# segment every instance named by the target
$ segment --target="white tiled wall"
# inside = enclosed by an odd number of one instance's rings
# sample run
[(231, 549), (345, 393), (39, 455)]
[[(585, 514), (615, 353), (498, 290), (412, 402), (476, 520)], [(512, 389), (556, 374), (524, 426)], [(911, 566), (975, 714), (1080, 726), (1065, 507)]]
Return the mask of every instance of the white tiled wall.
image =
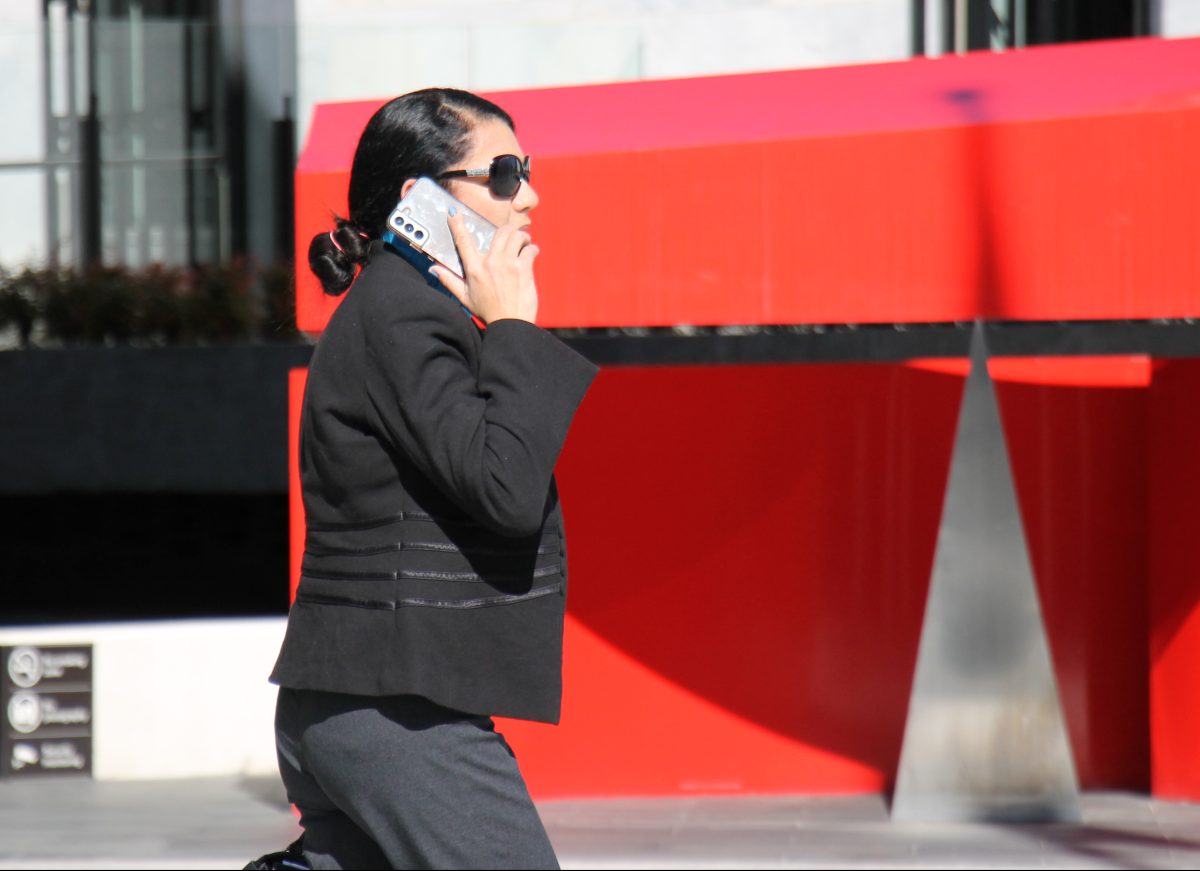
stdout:
[(0, 140), (0, 162), (40, 160), (44, 152), (43, 92), (41, 4), (37, 2), (6, 0), (0, 7), (0, 70), (6, 71), (0, 77), (0, 105), (3, 109), (4, 128)]
[(0, 6), (0, 86), (0, 180), (0, 264), (11, 265), (42, 261), (45, 256), (45, 189), (42, 171), (28, 168), (4, 168), (1, 164), (35, 162), (45, 156), (44, 87), (42, 72), (42, 0), (5, 0)]
[(298, 116), (302, 143), (315, 102), (388, 97), (422, 87), (441, 85), (484, 91), (653, 78), (666, 78), (893, 60), (908, 57), (911, 40), (910, 0), (569, 0), (442, 0), (436, 3), (413, 0), (296, 0), (299, 75)]
[(46, 256), (46, 243), (44, 229), (46, 225), (46, 191), (45, 172), (39, 168), (0, 169), (0, 264), (13, 268), (26, 264), (42, 263)]
[(549, 21), (470, 30), (467, 42), (467, 86), (476, 90), (514, 89), (540, 85), (637, 79), (643, 77), (643, 33), (633, 20), (599, 19), (588, 21)]
[(1161, 0), (1160, 14), (1161, 18), (1162, 35), (1169, 37), (1179, 37), (1200, 36), (1200, 0)]

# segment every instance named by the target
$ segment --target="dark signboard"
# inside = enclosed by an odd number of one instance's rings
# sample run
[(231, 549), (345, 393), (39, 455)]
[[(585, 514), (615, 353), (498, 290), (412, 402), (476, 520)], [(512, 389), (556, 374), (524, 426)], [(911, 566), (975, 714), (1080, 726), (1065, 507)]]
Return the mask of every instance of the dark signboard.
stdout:
[(91, 645), (57, 646), (26, 646), (0, 647), (0, 711), (4, 717), (0, 735), (0, 777), (15, 777), (56, 773), (90, 773), (92, 768), (92, 668), (93, 654)]

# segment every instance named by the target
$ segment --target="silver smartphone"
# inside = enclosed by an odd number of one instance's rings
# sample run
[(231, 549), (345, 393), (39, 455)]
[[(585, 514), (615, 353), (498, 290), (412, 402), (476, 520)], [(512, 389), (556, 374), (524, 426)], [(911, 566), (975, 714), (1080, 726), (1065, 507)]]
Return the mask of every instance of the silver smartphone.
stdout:
[(388, 228), (399, 238), (460, 277), (464, 276), (463, 269), (448, 222), (450, 208), (454, 207), (464, 216), (464, 226), (473, 238), (480, 254), (486, 254), (490, 248), (497, 228), (468, 207), (431, 179), (422, 177), (416, 181), (406, 196), (402, 198), (387, 219)]

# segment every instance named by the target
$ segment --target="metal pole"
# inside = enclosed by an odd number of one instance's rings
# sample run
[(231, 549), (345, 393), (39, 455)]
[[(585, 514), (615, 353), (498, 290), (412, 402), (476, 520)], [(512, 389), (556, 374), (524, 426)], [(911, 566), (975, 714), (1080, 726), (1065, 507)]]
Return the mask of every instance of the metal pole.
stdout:
[(910, 53), (912, 57), (920, 57), (925, 55), (925, 43), (926, 39), (925, 24), (925, 12), (926, 0), (911, 0), (910, 11), (911, 9), (910, 20), (911, 38)]
[(1011, 43), (1012, 21), (1012, 0), (990, 0), (990, 5), (992, 21), (989, 30), (989, 40), (990, 48), (994, 51), (1001, 51), (1007, 48)]
[(86, 266), (101, 261), (101, 157), (98, 98), (95, 80), (96, 54), (96, 37), (95, 16), (89, 0), (78, 0), (76, 12), (84, 18), (83, 27), (85, 42), (83, 47), (85, 79), (81, 90), (86, 106), (80, 122), (81, 138), (81, 172), (82, 176), (81, 195), (81, 265)]
[(938, 57), (946, 52), (945, 30), (946, 26), (946, 6), (947, 0), (924, 0), (925, 54), (929, 57)]

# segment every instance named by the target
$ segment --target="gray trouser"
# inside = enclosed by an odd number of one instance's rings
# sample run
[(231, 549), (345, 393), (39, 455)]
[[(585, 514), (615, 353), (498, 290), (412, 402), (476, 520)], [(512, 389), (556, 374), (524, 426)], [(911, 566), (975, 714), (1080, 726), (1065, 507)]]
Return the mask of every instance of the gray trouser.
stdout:
[(306, 857), (314, 868), (559, 868), (556, 857), (518, 769), (514, 755), (489, 718), (453, 711), (416, 696), (370, 697), (281, 688), (276, 710), (276, 739), (281, 775), (290, 800), (300, 810)]

